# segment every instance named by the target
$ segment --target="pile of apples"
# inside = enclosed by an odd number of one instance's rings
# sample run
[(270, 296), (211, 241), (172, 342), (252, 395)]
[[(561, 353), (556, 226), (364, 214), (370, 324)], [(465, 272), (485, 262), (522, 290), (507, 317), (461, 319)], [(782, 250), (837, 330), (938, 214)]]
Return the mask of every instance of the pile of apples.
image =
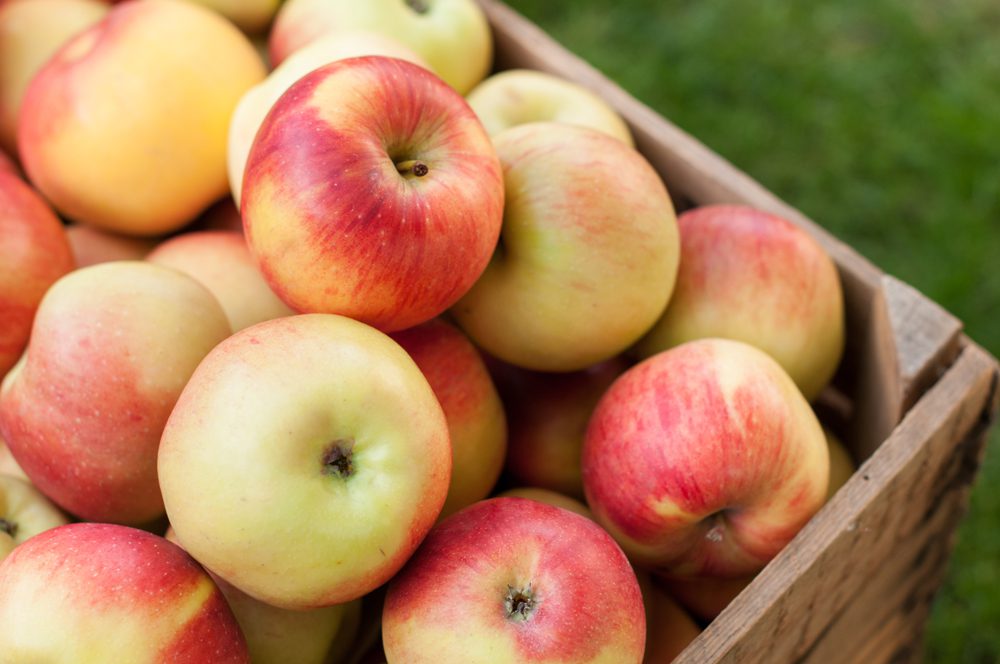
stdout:
[(0, 659), (6, 662), (550, 662), (667, 662), (699, 632), (674, 596), (701, 621), (710, 620), (808, 521), (851, 471), (850, 459), (828, 439), (810, 405), (836, 372), (844, 344), (843, 301), (835, 265), (812, 238), (785, 219), (740, 206), (711, 206), (676, 214), (666, 188), (612, 108), (584, 88), (536, 71), (494, 73), (489, 25), (473, 0), (286, 0), (7, 0), (0, 4), (0, 144), (7, 153), (0, 165)]

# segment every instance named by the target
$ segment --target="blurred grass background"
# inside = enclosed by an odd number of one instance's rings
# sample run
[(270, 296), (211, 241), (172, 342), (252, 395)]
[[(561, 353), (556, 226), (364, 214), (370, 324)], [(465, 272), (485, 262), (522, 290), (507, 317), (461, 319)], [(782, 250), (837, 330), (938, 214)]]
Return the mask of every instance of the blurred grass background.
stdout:
[[(994, 0), (812, 0), (665, 2), (661, 0), (507, 0), (513, 6), (630, 91), (842, 238), (885, 270), (915, 286), (965, 321), (967, 333), (995, 355), (1000, 355), (1000, 4)], [(1000, 662), (1000, 490), (1000, 435), (994, 432), (951, 566), (948, 582), (937, 599), (927, 638), (927, 661), (966, 663)]]

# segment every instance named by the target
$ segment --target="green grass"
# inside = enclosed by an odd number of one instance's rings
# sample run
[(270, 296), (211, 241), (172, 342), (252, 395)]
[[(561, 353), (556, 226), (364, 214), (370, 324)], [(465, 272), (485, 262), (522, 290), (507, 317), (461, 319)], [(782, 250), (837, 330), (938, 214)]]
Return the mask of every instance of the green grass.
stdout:
[[(652, 0), (508, 0), (514, 6), (654, 108), (696, 136), (891, 273), (907, 281), (964, 320), (968, 334), (995, 355), (1000, 353), (1000, 4), (989, 0), (873, 0), (863, 3), (844, 0), (673, 3)], [(1000, 436), (994, 433), (950, 570), (949, 580), (937, 600), (927, 638), (929, 662), (1000, 662), (1000, 491)]]

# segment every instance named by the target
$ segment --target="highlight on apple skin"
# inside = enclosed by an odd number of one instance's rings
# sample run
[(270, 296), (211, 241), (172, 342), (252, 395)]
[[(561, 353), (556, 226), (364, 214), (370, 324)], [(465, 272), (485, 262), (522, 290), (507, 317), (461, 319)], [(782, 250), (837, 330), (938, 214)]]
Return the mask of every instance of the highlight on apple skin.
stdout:
[(741, 577), (757, 572), (793, 538), (825, 502), (829, 471), (827, 446), (819, 421), (788, 375), (764, 352), (738, 341), (708, 339), (690, 342), (650, 358), (624, 373), (603, 397), (588, 426), (583, 454), (583, 476), (587, 500), (597, 519), (611, 533), (633, 560), (660, 573), (682, 576)]
[(497, 244), (503, 213), (503, 180), (497, 155), (482, 125), (462, 98), (427, 70), (399, 59), (371, 56), (344, 60), (321, 67), (298, 80), (271, 109), (252, 146), (243, 181), (242, 212), (247, 240), (265, 278), (281, 299), (298, 312), (343, 314), (388, 332), (406, 329), (439, 315), (464, 295), (484, 270)]
[(436, 525), (410, 562), (390, 583), (383, 613), (383, 643), (388, 661), (412, 664), (490, 664), (498, 662), (542, 661), (546, 662), (640, 664), (643, 658), (646, 626), (642, 598), (636, 576), (624, 554), (607, 533), (591, 520), (569, 511), (527, 499), (507, 497), (478, 502)]

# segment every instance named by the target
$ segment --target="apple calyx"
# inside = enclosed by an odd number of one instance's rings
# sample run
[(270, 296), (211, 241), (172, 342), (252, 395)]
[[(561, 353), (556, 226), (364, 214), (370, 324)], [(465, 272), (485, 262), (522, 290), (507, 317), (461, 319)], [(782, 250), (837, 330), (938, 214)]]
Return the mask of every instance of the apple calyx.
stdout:
[(0, 532), (8, 534), (12, 537), (16, 537), (17, 528), (17, 524), (8, 520), (4, 518), (0, 517)]
[(414, 11), (418, 14), (426, 14), (430, 9), (430, 5), (428, 0), (405, 0), (406, 4)]
[(526, 587), (518, 589), (508, 584), (504, 602), (504, 606), (507, 618), (514, 622), (524, 622), (530, 619), (540, 603), (530, 583)]
[(354, 474), (354, 470), (352, 458), (353, 439), (343, 439), (333, 441), (324, 452), (321, 459), (322, 471), (323, 475), (332, 475), (341, 479), (346, 479)]
[(424, 177), (428, 174), (429, 170), (428, 166), (422, 161), (414, 159), (409, 159), (395, 164), (397, 170), (401, 175), (406, 176)]

